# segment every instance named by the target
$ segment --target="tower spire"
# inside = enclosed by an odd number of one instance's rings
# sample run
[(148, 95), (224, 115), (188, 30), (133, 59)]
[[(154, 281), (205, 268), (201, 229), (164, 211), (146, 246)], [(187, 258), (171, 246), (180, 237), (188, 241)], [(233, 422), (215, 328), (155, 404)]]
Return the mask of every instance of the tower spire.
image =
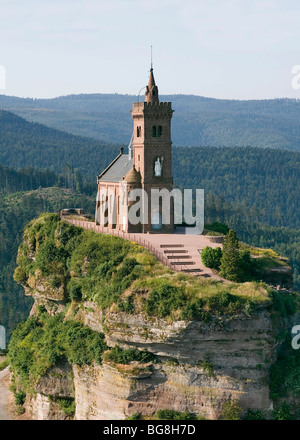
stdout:
[(156, 87), (153, 71), (153, 67), (152, 50), (152, 45), (151, 48), (151, 64), (149, 80), (147, 87), (146, 85), (145, 98), (145, 102), (153, 103), (155, 102), (159, 102), (158, 89), (157, 85)]

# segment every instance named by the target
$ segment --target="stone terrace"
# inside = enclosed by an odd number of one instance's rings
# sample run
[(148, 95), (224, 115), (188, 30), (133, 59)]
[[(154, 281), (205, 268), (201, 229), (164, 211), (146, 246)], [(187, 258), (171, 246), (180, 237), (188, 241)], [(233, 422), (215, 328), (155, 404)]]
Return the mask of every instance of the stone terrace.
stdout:
[(171, 234), (157, 234), (127, 233), (113, 229), (96, 225), (92, 222), (72, 219), (63, 216), (63, 220), (85, 229), (92, 230), (97, 233), (103, 233), (118, 236), (124, 239), (132, 241), (144, 247), (157, 257), (158, 260), (168, 267), (173, 270), (213, 279), (220, 281), (226, 281), (217, 275), (210, 269), (204, 266), (201, 260), (201, 252), (206, 246), (217, 247), (222, 247), (221, 241), (221, 237), (213, 237), (201, 235), (190, 235), (181, 233), (180, 229), (177, 233)]

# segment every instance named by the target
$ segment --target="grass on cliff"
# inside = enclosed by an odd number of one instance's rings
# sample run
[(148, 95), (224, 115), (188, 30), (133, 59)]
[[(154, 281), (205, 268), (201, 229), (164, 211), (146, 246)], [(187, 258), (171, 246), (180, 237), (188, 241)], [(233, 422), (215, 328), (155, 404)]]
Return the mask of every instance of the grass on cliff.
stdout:
[(67, 361), (71, 364), (82, 365), (89, 365), (94, 361), (100, 364), (102, 361), (102, 352), (108, 348), (104, 341), (104, 335), (98, 332), (94, 331), (78, 322), (64, 319), (64, 313), (51, 316), (41, 309), (38, 316), (28, 318), (25, 322), (19, 323), (13, 333), (9, 346), (9, 360), (10, 366), (15, 375), (18, 379), (18, 385), (22, 391), (26, 392), (31, 391), (31, 384), (39, 380), (51, 366)]
[(246, 250), (250, 251), (251, 256), (253, 256), (258, 262), (260, 270), (264, 271), (265, 270), (279, 268), (289, 268), (289, 262), (288, 258), (280, 256), (279, 254), (272, 249), (261, 248), (250, 246), (244, 243), (240, 243), (240, 247), (242, 250)]
[(95, 301), (102, 309), (135, 313), (144, 313), (148, 315), (165, 318), (191, 320), (196, 319), (206, 322), (210, 320), (212, 315), (234, 315), (240, 313), (251, 316), (259, 305), (267, 305), (272, 303), (272, 294), (262, 283), (250, 282), (241, 284), (235, 283), (223, 283), (173, 272), (158, 262), (154, 256), (141, 246), (114, 236), (98, 234), (78, 228), (63, 221), (55, 214), (45, 214), (30, 223), (25, 229), (23, 242), (19, 248), (18, 259), (18, 266), (15, 272), (15, 280), (27, 288), (28, 293), (36, 294), (35, 283), (51, 286), (52, 294), (63, 295), (62, 300), (79, 302), (87, 300)]
[[(152, 353), (135, 349), (123, 349), (117, 346), (109, 349), (104, 340), (104, 334), (93, 330), (77, 321), (67, 319), (67, 311), (50, 316), (42, 306), (38, 306), (36, 315), (17, 325), (10, 340), (8, 361), (13, 372), (15, 380), (14, 389), (15, 395), (21, 394), (25, 396), (34, 392), (34, 386), (39, 380), (51, 367), (67, 361), (71, 365), (90, 365), (94, 362), (101, 365), (102, 361), (127, 365), (133, 362), (143, 364), (158, 362), (156, 356)], [(63, 410), (68, 410), (68, 402), (60, 401), (64, 406)], [(73, 412), (72, 405), (69, 411)]]
[(7, 357), (3, 359), (2, 358), (1, 356), (0, 359), (0, 371), (4, 370), (9, 364), (9, 361)]
[(142, 310), (151, 316), (165, 317), (171, 316), (175, 319), (182, 319), (186, 320), (197, 319), (208, 323), (213, 315), (233, 315), (241, 312), (250, 317), (255, 311), (257, 306), (261, 304), (267, 305), (271, 303), (270, 295), (264, 284), (251, 282), (242, 284), (231, 283), (225, 284), (216, 281), (212, 281), (181, 274), (174, 274), (171, 276), (167, 274), (158, 278), (146, 277), (135, 282), (132, 287), (132, 302), (135, 306), (137, 310)]

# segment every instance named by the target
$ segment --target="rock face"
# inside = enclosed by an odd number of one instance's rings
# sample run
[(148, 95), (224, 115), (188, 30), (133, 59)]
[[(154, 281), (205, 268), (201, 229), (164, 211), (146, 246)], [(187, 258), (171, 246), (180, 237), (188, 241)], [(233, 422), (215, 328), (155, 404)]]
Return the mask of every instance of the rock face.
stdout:
[[(266, 384), (268, 376), (268, 364), (274, 361), (276, 343), (269, 314), (266, 310), (261, 310), (255, 318), (217, 319), (209, 325), (194, 321), (190, 322), (180, 321), (169, 323), (161, 319), (151, 319), (141, 315), (135, 316), (122, 313), (108, 315), (105, 322), (108, 346), (118, 345), (124, 348), (136, 348), (149, 351), (159, 356), (161, 362), (154, 365), (148, 375), (134, 373), (104, 364), (82, 368), (74, 367), (74, 380), (76, 403), (76, 419), (94, 418), (99, 419), (121, 419), (136, 413), (151, 415), (159, 409), (170, 409), (170, 401), (174, 410), (200, 413), (206, 417), (214, 419), (221, 415), (223, 402), (236, 398), (244, 408), (254, 408), (268, 411), (273, 407), (269, 397), (269, 390)], [(95, 304), (87, 303), (84, 312), (80, 310), (79, 315), (86, 325), (90, 325), (94, 330), (103, 331), (101, 313)]]
[(71, 366), (67, 363), (63, 363), (54, 367), (50, 368), (35, 387), (36, 394), (27, 404), (27, 408), (29, 405), (30, 412), (34, 420), (69, 420), (71, 417), (65, 414), (59, 404), (59, 398), (65, 398), (69, 399), (74, 397), (73, 371)]
[(31, 400), (30, 404), (31, 410), (30, 412), (33, 420), (65, 420), (69, 419), (63, 412), (55, 401), (53, 401), (47, 396), (43, 394), (37, 393), (35, 397)]
[(50, 395), (56, 398), (62, 398), (66, 397), (69, 398), (73, 398), (74, 396), (73, 375), (72, 368), (66, 361), (66, 363), (53, 367), (48, 370), (46, 375), (44, 375), (36, 386), (35, 389), (37, 393), (41, 393), (45, 395)]
[(59, 397), (76, 398), (76, 420), (97, 419), (123, 419), (135, 413), (141, 413), (150, 416), (160, 409), (169, 409), (172, 401), (172, 409), (197, 413), (213, 420), (221, 416), (223, 403), (236, 398), (243, 408), (261, 409), (267, 412), (272, 409), (272, 403), (269, 398), (268, 379), (268, 365), (275, 361), (277, 344), (270, 314), (267, 309), (260, 310), (255, 317), (247, 318), (243, 316), (232, 319), (224, 317), (216, 317), (209, 325), (196, 321), (179, 321), (171, 322), (161, 319), (123, 313), (108, 313), (105, 317), (101, 310), (93, 302), (84, 302), (73, 317), (93, 329), (107, 334), (107, 345), (151, 351), (157, 355), (160, 361), (151, 365), (123, 365), (104, 362), (100, 365), (94, 364), (90, 366), (71, 366), (67, 365), (51, 368), (36, 387), (37, 397), (31, 401), (33, 418), (52, 419), (62, 419), (66, 418), (54, 400)]
[(201, 368), (192, 365), (176, 366), (168, 365), (156, 366), (149, 377), (140, 377), (131, 378), (106, 365), (82, 368), (75, 368), (74, 377), (76, 392), (76, 419), (80, 420), (91, 419), (122, 419), (135, 413), (141, 413), (145, 415), (151, 415), (160, 409), (169, 409), (171, 404), (172, 409), (180, 411), (188, 411), (203, 415), (208, 418), (213, 419), (218, 418), (222, 411), (222, 406), (225, 401), (236, 398), (247, 407), (257, 408), (268, 410), (272, 407), (268, 397), (268, 388), (262, 385), (254, 387), (249, 379), (249, 384), (245, 379), (241, 382), (233, 378), (216, 374), (214, 378), (209, 378)]

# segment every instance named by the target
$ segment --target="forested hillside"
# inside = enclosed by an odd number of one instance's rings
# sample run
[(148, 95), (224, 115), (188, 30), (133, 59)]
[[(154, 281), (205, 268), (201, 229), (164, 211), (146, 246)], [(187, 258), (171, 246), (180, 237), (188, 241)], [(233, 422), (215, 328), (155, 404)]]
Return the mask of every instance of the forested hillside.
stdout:
[(31, 123), (10, 112), (0, 111), (0, 163), (17, 169), (23, 167), (51, 168), (56, 172), (60, 172), (66, 164), (75, 167), (79, 166), (83, 173), (90, 174), (91, 180), (96, 178), (107, 162), (109, 163), (116, 155), (118, 151), (118, 147), (102, 142), (73, 135), (56, 130), (37, 123)]
[(213, 191), (214, 194), (221, 195), (226, 201), (236, 203), (256, 221), (260, 221), (275, 226), (288, 226), (294, 228), (300, 227), (300, 154), (281, 150), (250, 148), (173, 148), (173, 176), (177, 185), (186, 188), (204, 188), (205, 192)]
[(49, 187), (54, 186), (58, 184), (58, 177), (56, 173), (52, 170), (39, 170), (35, 168), (29, 167), (17, 170), (11, 167), (4, 166), (0, 164), (0, 194), (5, 195), (19, 191), (25, 191), (39, 188), (40, 187)]
[(17, 170), (11, 167), (4, 166), (0, 164), (0, 193), (2, 196), (21, 191), (26, 191), (55, 186), (79, 192), (83, 192), (87, 194), (94, 195), (96, 191), (95, 179), (91, 180), (87, 175), (83, 175), (81, 171), (77, 168), (75, 168), (68, 164), (65, 164), (60, 173), (56, 173), (51, 169), (45, 169), (41, 170), (37, 168), (29, 167), (21, 168)]
[[(282, 148), (296, 151), (300, 151), (300, 101), (291, 99), (255, 100), (244, 101), (234, 100), (221, 100), (190, 95), (160, 95), (161, 101), (171, 101), (175, 111), (172, 123), (172, 136), (174, 145), (181, 146), (245, 146), (249, 145), (259, 147)], [(144, 98), (135, 96), (114, 94), (99, 94), (70, 95), (51, 99), (26, 99), (4, 96), (0, 96), (0, 108), (10, 110), (24, 117), (30, 121), (34, 121), (78, 135), (92, 137), (102, 141), (125, 144), (129, 142), (132, 131), (132, 120), (130, 112), (133, 103)]]

